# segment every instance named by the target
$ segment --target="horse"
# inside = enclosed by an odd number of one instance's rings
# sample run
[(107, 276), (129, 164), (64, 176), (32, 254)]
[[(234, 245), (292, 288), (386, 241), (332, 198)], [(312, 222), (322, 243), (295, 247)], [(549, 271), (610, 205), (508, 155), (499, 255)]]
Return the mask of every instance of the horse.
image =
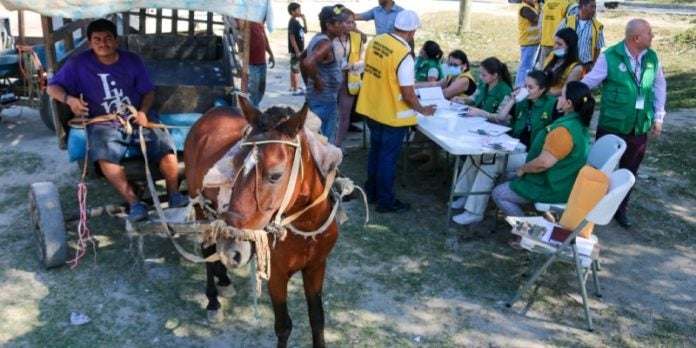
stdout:
[[(206, 112), (191, 128), (185, 142), (185, 174), (190, 195), (201, 194), (209, 201), (214, 209), (218, 208), (219, 189), (203, 187), (203, 178), (212, 166), (234, 147), (238, 147), (232, 161), (232, 166), (236, 172), (228, 204), (220, 216), (226, 225), (236, 229), (259, 230), (275, 224), (277, 228), (289, 228), (290, 232), (282, 236), (271, 232), (266, 236), (274, 241), (270, 251), (270, 276), (268, 280), (268, 289), (274, 312), (274, 326), (278, 347), (285, 347), (292, 330), (292, 324), (287, 305), (287, 287), (290, 279), (297, 271), (302, 273), (305, 297), (307, 302), (314, 347), (324, 347), (324, 314), (322, 302), (322, 290), (328, 257), (338, 238), (338, 227), (332, 213), (336, 203), (326, 197), (328, 183), (315, 163), (304, 124), (307, 117), (308, 105), (292, 115), (291, 110), (273, 107), (275, 113), (281, 115), (263, 115), (244, 98), (238, 98), (238, 107), (218, 107)], [(261, 253), (258, 243), (222, 235), (214, 238), (215, 245), (203, 245), (203, 255), (220, 254), (222, 261), (206, 262), (207, 280), (206, 288), (208, 319), (221, 320), (221, 309), (214, 278), (218, 277), (218, 286), (226, 287), (231, 284), (226, 272), (226, 267), (240, 267), (246, 264), (254, 253)], [(277, 227), (279, 221), (295, 216), (294, 222)], [(197, 219), (204, 218), (206, 214), (200, 206), (196, 206)], [(300, 231), (315, 231), (310, 239)]]

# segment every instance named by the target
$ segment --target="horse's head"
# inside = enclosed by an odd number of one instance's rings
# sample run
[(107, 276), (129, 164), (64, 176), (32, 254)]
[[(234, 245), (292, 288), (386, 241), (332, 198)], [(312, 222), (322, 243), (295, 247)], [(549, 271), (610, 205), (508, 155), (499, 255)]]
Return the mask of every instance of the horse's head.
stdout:
[[(240, 141), (240, 148), (233, 160), (233, 166), (237, 172), (228, 210), (222, 215), (229, 226), (242, 229), (264, 229), (282, 206), (284, 199), (283, 209), (290, 207), (299, 194), (300, 188), (298, 183), (303, 174), (301, 162), (302, 158), (300, 150), (301, 134), (308, 110), (307, 104), (296, 114), (290, 107), (271, 107), (263, 113), (251, 106), (245, 98), (239, 98), (240, 108), (252, 127), (248, 135)], [(232, 266), (240, 266), (246, 263), (253, 253), (249, 242), (227, 242), (218, 240), (218, 250), (225, 253)], [(291, 185), (291, 176), (294, 181)]]

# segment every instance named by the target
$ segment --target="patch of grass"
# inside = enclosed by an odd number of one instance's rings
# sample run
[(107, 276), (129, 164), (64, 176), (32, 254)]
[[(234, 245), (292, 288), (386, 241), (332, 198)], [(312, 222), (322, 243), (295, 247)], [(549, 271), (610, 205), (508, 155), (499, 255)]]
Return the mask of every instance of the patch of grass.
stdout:
[[(495, 56), (507, 64), (513, 79), (519, 63), (519, 48), (517, 40), (515, 5), (498, 5), (499, 11), (484, 14), (473, 12), (471, 30), (458, 36), (456, 33), (457, 13), (441, 13), (425, 15), (422, 19), (423, 29), (416, 33), (416, 45), (417, 49), (428, 39), (439, 43), (446, 59), (447, 54), (454, 49), (461, 49), (466, 51), (476, 77), (479, 62), (488, 57)], [(668, 108), (696, 108), (696, 87), (693, 83), (696, 73), (696, 69), (691, 61), (694, 52), (695, 30), (692, 21), (693, 17), (661, 14), (656, 14), (649, 19), (656, 36), (653, 42), (653, 47), (661, 60), (668, 82)], [(621, 11), (609, 11), (599, 13), (605, 27), (605, 40), (608, 47), (623, 39), (625, 24), (632, 15)]]

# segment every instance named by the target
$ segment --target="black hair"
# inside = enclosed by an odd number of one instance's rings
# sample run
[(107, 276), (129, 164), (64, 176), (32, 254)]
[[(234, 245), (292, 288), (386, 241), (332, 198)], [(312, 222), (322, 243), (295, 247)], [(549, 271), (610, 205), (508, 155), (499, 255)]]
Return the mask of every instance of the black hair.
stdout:
[(301, 7), (301, 5), (295, 2), (290, 2), (288, 5), (287, 9), (289, 14), (291, 14), (296, 10)]
[(442, 57), (443, 53), (439, 46), (436, 42), (429, 40), (424, 43), (422, 48), (425, 53), (426, 57), (426, 59), (433, 59), (439, 61)]
[(92, 33), (97, 32), (110, 32), (116, 39), (118, 36), (116, 27), (114, 23), (106, 19), (98, 19), (89, 23), (87, 30), (87, 37), (90, 41)]
[(448, 57), (457, 59), (461, 60), (463, 65), (465, 64), (466, 65), (466, 69), (461, 71), (465, 72), (470, 70), (470, 63), (469, 63), (467, 55), (462, 50), (456, 49), (450, 53)]
[[(578, 38), (576, 31), (571, 28), (563, 28), (556, 33), (555, 36), (564, 41), (567, 47), (565, 57), (558, 57), (554, 55), (548, 65), (544, 68), (544, 72), (548, 74), (550, 78), (550, 84), (555, 85), (562, 81), (564, 71), (573, 63), (579, 63)], [(561, 64), (556, 70), (554, 67), (559, 60), (563, 60)]]
[(593, 0), (578, 0), (578, 7), (583, 7), (587, 5), (592, 1), (595, 1)]
[(507, 65), (501, 62), (498, 58), (494, 57), (490, 57), (483, 60), (480, 64), (489, 74), (498, 74), (501, 80), (508, 84), (508, 86), (512, 86), (512, 80)]
[(589, 87), (583, 83), (578, 81), (569, 81), (565, 87), (565, 98), (571, 101), (574, 110), (580, 114), (581, 120), (585, 127), (589, 127), (595, 107), (595, 100), (591, 93), (591, 91)]
[(544, 93), (548, 92), (550, 84), (549, 78), (547, 74), (539, 70), (531, 70), (527, 75), (527, 77), (529, 77), (535, 80), (536, 84), (541, 88), (545, 89)]

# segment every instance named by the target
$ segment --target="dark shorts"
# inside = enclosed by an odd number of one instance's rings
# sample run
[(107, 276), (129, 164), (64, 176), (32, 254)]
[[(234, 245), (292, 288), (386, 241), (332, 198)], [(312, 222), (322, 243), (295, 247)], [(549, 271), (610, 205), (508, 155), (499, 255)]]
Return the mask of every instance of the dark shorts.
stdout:
[(299, 57), (297, 57), (295, 53), (291, 53), (290, 56), (290, 64), (291, 72), (294, 73), (300, 73), (300, 65)]
[[(135, 146), (139, 148), (139, 138), (138, 129), (134, 128), (133, 133), (129, 136), (123, 127), (116, 127), (96, 124), (88, 127), (89, 155), (91, 160), (95, 162), (100, 160), (104, 160), (111, 163), (120, 163), (128, 146)], [(162, 129), (143, 129), (143, 134), (147, 148), (148, 161), (152, 163), (157, 163), (167, 154), (174, 153), (174, 149), (173, 142), (169, 134)]]

